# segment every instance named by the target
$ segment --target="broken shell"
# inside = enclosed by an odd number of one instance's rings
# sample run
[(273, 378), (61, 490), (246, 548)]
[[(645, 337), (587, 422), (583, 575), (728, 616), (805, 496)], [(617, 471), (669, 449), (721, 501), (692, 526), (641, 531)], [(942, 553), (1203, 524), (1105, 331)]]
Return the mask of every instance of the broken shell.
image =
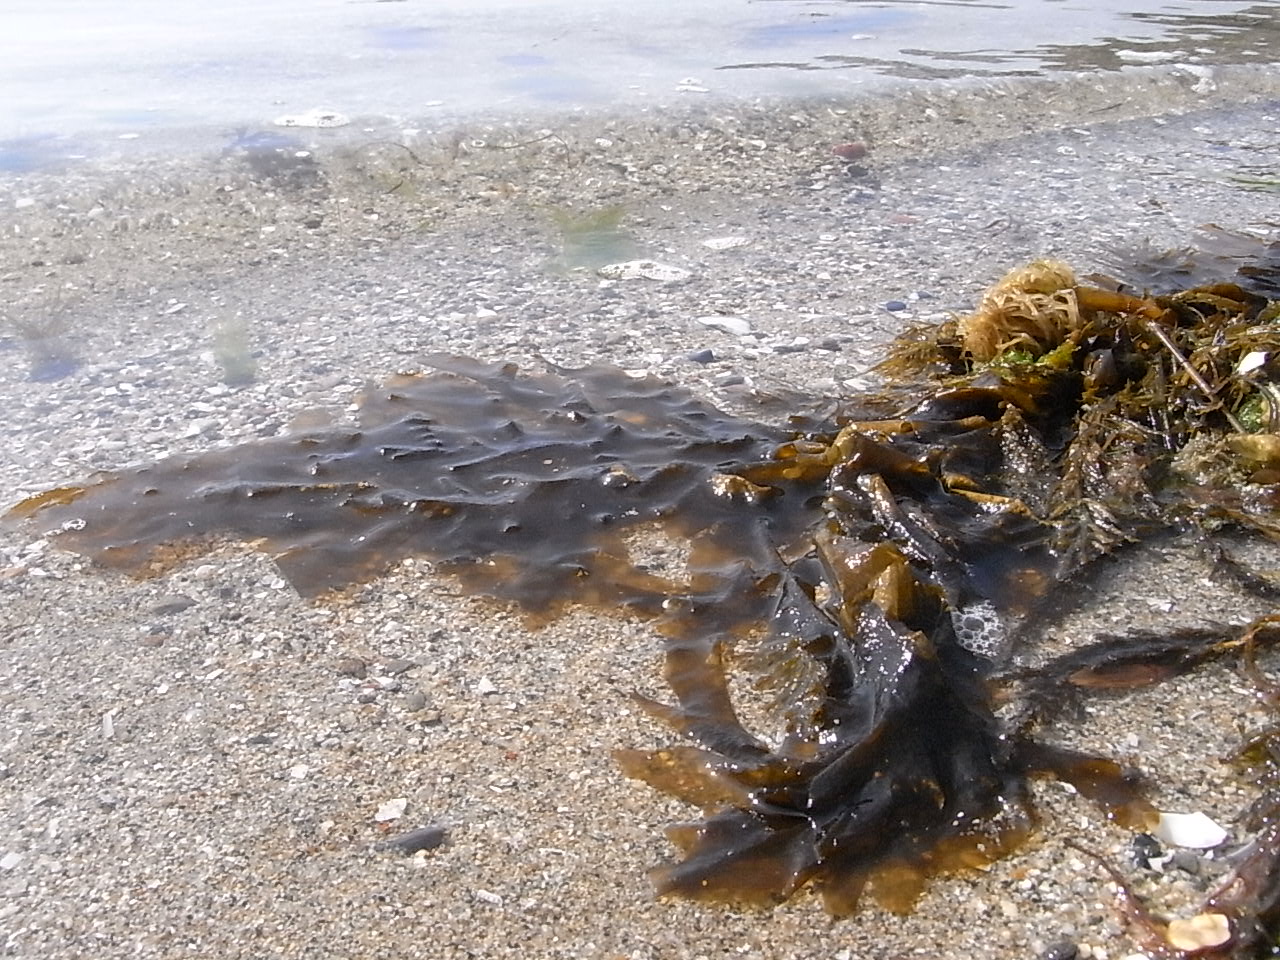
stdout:
[(1205, 849), (1217, 846), (1227, 839), (1227, 831), (1202, 812), (1186, 814), (1181, 813), (1161, 812), (1157, 826), (1152, 832), (1161, 841), (1170, 845), (1192, 848)]
[(1227, 943), (1232, 937), (1229, 918), (1222, 913), (1204, 913), (1188, 918), (1177, 918), (1169, 923), (1166, 938), (1173, 947), (1182, 951), (1192, 951), (1219, 947)]
[(395, 820), (402, 816), (407, 808), (407, 798), (395, 798), (384, 802), (379, 806), (374, 816), (375, 822), (387, 822)]
[(745, 336), (751, 332), (751, 324), (745, 319), (740, 317), (723, 315), (711, 315), (696, 318), (697, 322), (705, 326), (715, 328), (739, 336)]
[(598, 275), (607, 279), (623, 280), (638, 279), (647, 279), (668, 282), (683, 280), (691, 276), (691, 272), (685, 269), (651, 260), (633, 260), (600, 266), (597, 271)]

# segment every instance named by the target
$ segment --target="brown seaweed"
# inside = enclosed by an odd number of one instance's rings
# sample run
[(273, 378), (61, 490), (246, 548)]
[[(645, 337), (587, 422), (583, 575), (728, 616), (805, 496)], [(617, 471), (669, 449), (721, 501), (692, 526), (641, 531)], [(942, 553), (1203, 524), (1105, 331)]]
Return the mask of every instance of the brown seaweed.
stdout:
[[(442, 356), (429, 374), (397, 377), (364, 397), (357, 426), (316, 431), (127, 470), (90, 485), (47, 491), (10, 511), (105, 565), (152, 577), (220, 537), (247, 541), (270, 554), (301, 594), (315, 596), (372, 578), (402, 557), (425, 555), (472, 591), (518, 603), (535, 626), (578, 604), (650, 618), (666, 642), (666, 676), (676, 703), (640, 702), (695, 745), (616, 754), (624, 772), (703, 809), (705, 820), (669, 830), (682, 859), (653, 873), (658, 891), (697, 899), (772, 905), (811, 885), (834, 915), (852, 912), (865, 892), (892, 909), (908, 909), (930, 875), (988, 864), (1025, 838), (1033, 821), (1027, 777), (1063, 776), (1121, 821), (1139, 826), (1150, 814), (1137, 779), (1110, 761), (1035, 743), (1035, 711), (1001, 722), (993, 705), (1018, 689), (1048, 700), (1058, 691), (1151, 682), (1232, 647), (1219, 636), (1108, 639), (1032, 674), (1007, 671), (1011, 656), (1054, 587), (1082, 575), (1098, 558), (1170, 528), (1235, 526), (1280, 536), (1271, 463), (1255, 449), (1270, 430), (1246, 409), (1274, 409), (1267, 364), (1280, 343), (1273, 305), (1233, 283), (1151, 298), (1079, 284), (1063, 264), (1031, 264), (992, 290), (974, 315), (904, 337), (883, 368), (893, 378), (882, 395), (845, 401), (828, 417), (778, 427), (732, 416), (663, 381), (603, 366), (535, 371)], [(749, 651), (782, 708), (782, 734), (769, 741), (742, 725), (729, 692), (728, 663)], [(1270, 930), (1275, 857), (1257, 856), (1231, 909)], [(659, 534), (688, 548), (686, 570), (659, 576), (633, 555), (637, 536)]]

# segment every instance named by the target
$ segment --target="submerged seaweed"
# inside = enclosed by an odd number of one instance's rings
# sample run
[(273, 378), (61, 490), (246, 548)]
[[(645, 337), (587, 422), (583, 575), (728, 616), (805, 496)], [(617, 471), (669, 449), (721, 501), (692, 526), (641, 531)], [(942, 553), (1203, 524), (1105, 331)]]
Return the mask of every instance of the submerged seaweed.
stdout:
[[(731, 416), (662, 381), (604, 366), (531, 372), (454, 357), (436, 358), (431, 374), (397, 377), (363, 399), (357, 428), (317, 431), (128, 470), (94, 484), (48, 491), (15, 507), (66, 546), (141, 577), (156, 575), (218, 537), (242, 538), (272, 555), (298, 591), (310, 597), (371, 578), (402, 557), (425, 554), (473, 591), (519, 603), (535, 626), (578, 604), (651, 618), (664, 638), (673, 705), (641, 700), (651, 713), (697, 744), (616, 754), (625, 772), (704, 809), (705, 820), (669, 830), (683, 858), (653, 873), (659, 891), (699, 899), (771, 905), (812, 884), (833, 914), (852, 912), (865, 892), (892, 909), (908, 909), (930, 875), (990, 863), (1026, 837), (1032, 823), (1027, 777), (1062, 776), (1120, 820), (1139, 827), (1152, 816), (1136, 781), (1114, 763), (1035, 743), (1036, 710), (998, 721), (993, 703), (1017, 690), (1041, 703), (1070, 690), (1148, 683), (1248, 642), (1216, 635), (1109, 640), (1032, 673), (1010, 670), (1011, 654), (1046, 596), (1112, 550), (1170, 528), (1235, 526), (1280, 537), (1280, 420), (1272, 366), (1280, 341), (1274, 305), (1241, 285), (1226, 282), (1151, 298), (1079, 283), (1064, 264), (1038, 263), (1009, 275), (970, 316), (904, 337), (883, 367), (891, 382), (884, 394), (848, 401), (828, 418), (776, 427)], [(1238, 893), (1226, 893), (1240, 944), (1276, 922), (1275, 811), (1264, 814), (1258, 853), (1238, 869)], [(784, 735), (770, 743), (741, 724), (729, 693), (729, 655), (748, 650), (784, 710)], [(657, 532), (688, 547), (684, 575), (650, 573), (632, 555), (636, 534)], [(1253, 751), (1275, 759), (1272, 738)]]

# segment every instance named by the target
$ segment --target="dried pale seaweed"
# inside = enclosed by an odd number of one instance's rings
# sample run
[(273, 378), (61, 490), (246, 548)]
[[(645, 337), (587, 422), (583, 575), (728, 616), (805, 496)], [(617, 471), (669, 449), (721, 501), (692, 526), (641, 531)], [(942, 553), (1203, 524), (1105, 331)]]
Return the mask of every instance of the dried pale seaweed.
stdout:
[[(1140, 826), (1151, 817), (1138, 780), (1114, 763), (1035, 742), (1036, 709), (999, 721), (993, 705), (1020, 692), (1034, 704), (1074, 690), (1148, 683), (1242, 644), (1216, 634), (1108, 639), (1030, 674), (1009, 669), (1013, 653), (1057, 584), (1082, 576), (1099, 557), (1168, 529), (1233, 527), (1280, 537), (1280, 441), (1272, 356), (1280, 347), (1275, 305), (1234, 281), (1154, 297), (1080, 283), (1062, 263), (1034, 263), (991, 290), (973, 315), (903, 337), (882, 368), (890, 380), (883, 394), (844, 401), (831, 415), (776, 427), (728, 415), (665, 382), (608, 367), (530, 372), (458, 358), (436, 358), (433, 373), (398, 377), (364, 397), (356, 428), (315, 431), (122, 472), (93, 484), (41, 493), (11, 511), (103, 564), (151, 577), (222, 536), (247, 540), (271, 554), (294, 585), (309, 597), (371, 578), (403, 556), (426, 555), (473, 591), (519, 603), (535, 626), (578, 604), (650, 618), (666, 641), (666, 675), (675, 703), (640, 702), (693, 744), (617, 753), (624, 771), (703, 809), (705, 820), (670, 829), (682, 859), (653, 872), (660, 892), (710, 900), (772, 905), (811, 885), (834, 915), (852, 912), (865, 892), (892, 909), (908, 909), (930, 875), (987, 864), (1023, 840), (1033, 822), (1027, 777), (1065, 777), (1121, 821)], [(1241, 867), (1229, 907), (1242, 945), (1248, 925), (1275, 928), (1275, 818), (1266, 813), (1257, 854)], [(729, 665), (747, 660), (768, 667), (761, 684), (782, 705), (781, 733), (768, 740), (744, 726), (730, 697)], [(689, 559), (683, 573), (654, 574), (632, 556), (640, 532), (683, 542)]]

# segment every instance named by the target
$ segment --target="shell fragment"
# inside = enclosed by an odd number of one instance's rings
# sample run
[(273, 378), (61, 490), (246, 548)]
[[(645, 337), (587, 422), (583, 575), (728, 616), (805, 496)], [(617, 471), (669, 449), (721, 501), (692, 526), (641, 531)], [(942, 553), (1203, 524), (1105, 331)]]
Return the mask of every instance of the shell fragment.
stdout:
[(1186, 814), (1181, 813), (1161, 812), (1159, 822), (1153, 833), (1161, 841), (1170, 845), (1189, 848), (1206, 849), (1218, 846), (1226, 840), (1227, 836), (1226, 830), (1202, 812)]

